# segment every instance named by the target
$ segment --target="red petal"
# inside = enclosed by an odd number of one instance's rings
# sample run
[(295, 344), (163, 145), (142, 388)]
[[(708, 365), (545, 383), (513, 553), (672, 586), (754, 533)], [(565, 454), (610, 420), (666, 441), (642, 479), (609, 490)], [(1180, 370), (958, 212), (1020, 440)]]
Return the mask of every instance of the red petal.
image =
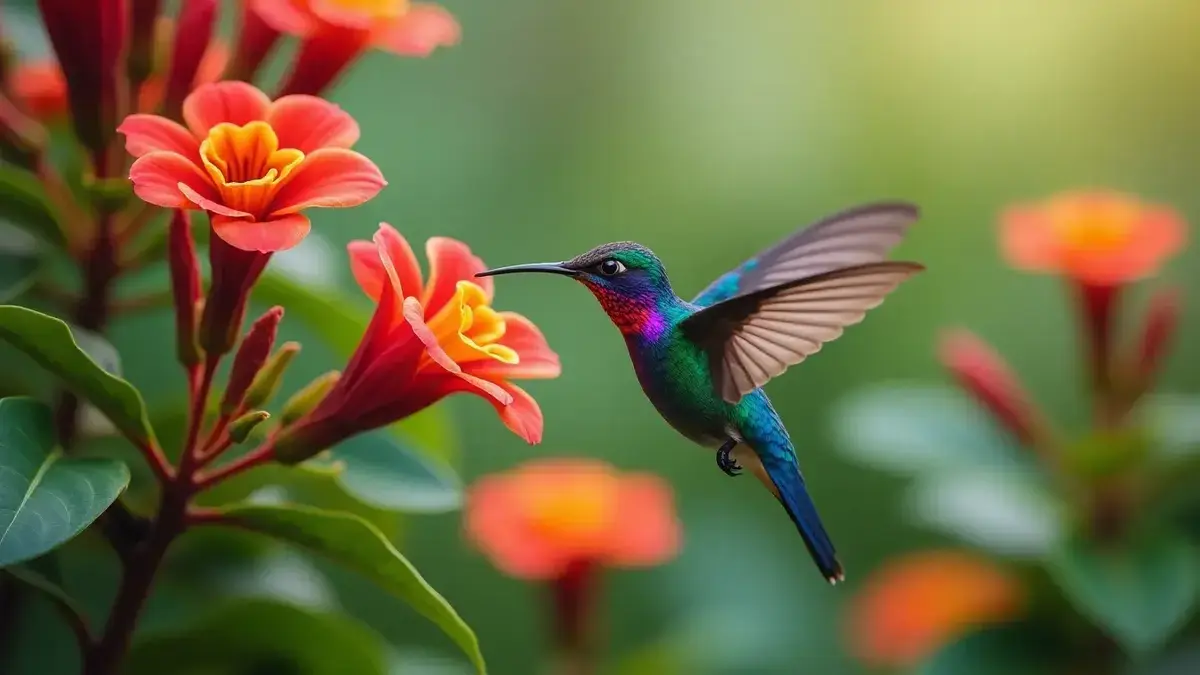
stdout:
[(546, 379), (558, 377), (561, 373), (561, 364), (558, 356), (550, 347), (541, 331), (528, 319), (518, 314), (510, 312), (500, 312), (506, 323), (505, 333), (498, 343), (511, 348), (519, 354), (519, 362), (515, 364), (506, 364), (494, 359), (487, 359), (472, 362), (465, 367), (469, 372), (483, 377), (525, 379)]
[(148, 203), (167, 208), (193, 209), (197, 207), (181, 190), (181, 186), (191, 189), (194, 194), (208, 196), (205, 198), (216, 198), (215, 188), (211, 184), (210, 179), (194, 162), (175, 152), (155, 151), (146, 154), (134, 161), (130, 169), (129, 177), (134, 186), (134, 191), (137, 196)]
[(542, 439), (544, 422), (541, 410), (535, 399), (522, 389), (510, 383), (505, 382), (501, 385), (512, 397), (511, 403), (506, 406), (496, 406), (497, 410), (503, 423), (513, 432), (530, 444), (539, 444)]
[(227, 122), (242, 127), (250, 121), (265, 120), (270, 106), (270, 99), (261, 91), (252, 85), (242, 81), (223, 81), (199, 86), (183, 101), (183, 119), (188, 127), (197, 138), (205, 138), (212, 127), (222, 122)]
[(377, 20), (376, 13), (357, 8), (351, 3), (340, 2), (336, 0), (308, 0), (310, 10), (317, 19), (332, 25), (325, 28), (334, 27), (362, 30), (366, 30)]
[(302, 37), (315, 28), (316, 23), (304, 8), (303, 3), (299, 0), (248, 0), (249, 9), (255, 13), (261, 20), (277, 31)]
[(426, 252), (430, 267), (429, 281), (424, 290), (423, 304), (431, 315), (440, 310), (457, 293), (457, 282), (466, 280), (481, 286), (490, 301), (494, 287), (491, 277), (475, 278), (475, 274), (486, 269), (482, 261), (472, 254), (468, 246), (460, 241), (445, 237), (433, 237), (427, 241)]
[(253, 216), (250, 213), (228, 207), (215, 200), (220, 199), (219, 195), (214, 192), (211, 197), (206, 197), (185, 185), (181, 185), (179, 189), (188, 200), (197, 207), (211, 213), (233, 218), (249, 218)]
[(152, 151), (168, 151), (177, 153), (199, 164), (199, 143), (187, 129), (175, 122), (156, 115), (134, 114), (128, 116), (116, 130), (126, 136), (125, 148), (133, 157), (140, 157)]
[(324, 148), (307, 155), (303, 161), (293, 169), (278, 189), (269, 208), (273, 216), (294, 213), (306, 208), (319, 207), (347, 207), (359, 205), (371, 199), (387, 184), (379, 170), (373, 163), (361, 154), (341, 148)]
[(227, 243), (241, 250), (267, 253), (290, 249), (302, 241), (310, 230), (310, 220), (302, 214), (291, 214), (267, 221), (256, 221), (213, 214), (211, 220), (213, 231)]
[[(414, 253), (408, 243), (396, 230), (386, 223), (381, 223), (375, 238), (376, 243), (382, 241), (395, 270), (403, 296), (419, 296), (421, 291), (420, 269)], [(348, 245), (352, 273), (363, 291), (372, 299), (378, 303), (386, 274), (375, 242), (355, 241)]]
[(672, 558), (678, 552), (681, 537), (680, 526), (676, 518), (671, 488), (662, 478), (647, 474), (632, 474), (622, 477), (618, 502), (621, 513), (617, 518), (624, 526), (615, 529), (609, 562), (615, 565), (632, 566), (647, 566), (660, 564)]
[(266, 120), (275, 131), (281, 148), (295, 148), (307, 154), (324, 147), (350, 148), (358, 139), (360, 134), (359, 126), (351, 116), (336, 105), (317, 97), (305, 95), (293, 95), (280, 98), (272, 104)]
[(447, 391), (470, 391), (486, 394), (496, 404), (507, 406), (512, 402), (512, 396), (499, 384), (464, 372), (461, 368), (441, 347), (436, 336), (424, 321), (422, 305), (414, 298), (410, 297), (405, 299), (403, 313), (413, 332), (425, 346), (426, 352), (432, 361), (459, 378), (462, 382), (451, 382), (447, 384)]
[(467, 536), (505, 574), (524, 579), (549, 579), (558, 576), (568, 563), (562, 549), (531, 530), (521, 497), (515, 490), (520, 487), (515, 476), (495, 475), (482, 478), (469, 487), (465, 512), (465, 524)]
[(372, 41), (376, 47), (399, 55), (423, 57), (427, 56), (438, 47), (455, 45), (461, 40), (461, 29), (459, 23), (449, 11), (437, 5), (427, 4), (413, 4), (405, 14), (376, 31)]

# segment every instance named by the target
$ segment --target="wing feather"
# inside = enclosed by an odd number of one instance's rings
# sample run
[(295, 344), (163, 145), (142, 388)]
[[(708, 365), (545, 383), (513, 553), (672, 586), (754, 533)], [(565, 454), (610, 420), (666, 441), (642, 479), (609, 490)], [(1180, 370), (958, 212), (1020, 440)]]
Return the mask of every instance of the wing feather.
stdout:
[(847, 327), (861, 321), (869, 310), (877, 306), (902, 282), (924, 268), (920, 264), (904, 262), (875, 262), (826, 272), (732, 298), (701, 310), (684, 322), (683, 330), (707, 350), (717, 391), (726, 401), (733, 402), (819, 351), (823, 345), (839, 337)]

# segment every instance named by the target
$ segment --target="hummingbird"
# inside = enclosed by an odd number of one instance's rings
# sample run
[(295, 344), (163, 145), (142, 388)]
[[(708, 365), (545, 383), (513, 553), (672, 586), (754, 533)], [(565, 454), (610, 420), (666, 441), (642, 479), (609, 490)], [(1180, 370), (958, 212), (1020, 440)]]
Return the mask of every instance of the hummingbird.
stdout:
[(794, 524), (821, 574), (832, 585), (844, 580), (844, 569), (806, 486), (792, 440), (762, 385), (806, 359), (859, 321), (902, 282), (925, 268), (920, 263), (884, 260), (919, 215), (918, 207), (904, 202), (881, 202), (844, 210), (798, 230), (718, 278), (688, 302), (674, 292), (662, 261), (646, 247), (631, 241), (604, 244), (566, 261), (505, 266), (480, 272), (477, 277), (519, 273), (548, 273), (574, 278), (590, 290), (624, 338), (639, 384), (660, 415), (677, 431), (696, 444), (715, 450), (716, 465), (728, 475), (737, 476), (747, 467), (783, 507)]

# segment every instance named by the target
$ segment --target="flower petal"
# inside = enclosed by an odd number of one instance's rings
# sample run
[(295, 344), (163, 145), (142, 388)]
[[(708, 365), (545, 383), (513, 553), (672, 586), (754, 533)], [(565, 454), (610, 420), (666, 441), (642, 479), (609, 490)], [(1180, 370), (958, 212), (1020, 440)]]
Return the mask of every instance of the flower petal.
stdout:
[(508, 428), (531, 445), (535, 445), (541, 442), (543, 434), (544, 420), (540, 407), (534, 398), (521, 388), (509, 383), (505, 382), (500, 385), (505, 391), (511, 395), (511, 402), (505, 406), (496, 405), (497, 411), (503, 423)]
[(133, 157), (140, 157), (152, 151), (167, 151), (174, 152), (199, 163), (199, 142), (186, 128), (179, 124), (161, 116), (144, 114), (134, 114), (128, 116), (116, 130), (126, 136), (125, 148)]
[(524, 379), (548, 379), (558, 377), (561, 373), (561, 364), (558, 356), (550, 347), (541, 331), (527, 317), (511, 312), (501, 312), (500, 316), (505, 320), (505, 333), (498, 343), (515, 351), (519, 357), (519, 363), (509, 364), (493, 359), (475, 361), (464, 366), (467, 371), (482, 377)]
[(258, 221), (213, 214), (211, 220), (213, 231), (227, 243), (241, 250), (267, 253), (290, 249), (302, 241), (310, 229), (310, 220), (302, 214), (290, 214), (267, 221)]
[(482, 477), (472, 485), (467, 496), (465, 526), (467, 536), (501, 571), (511, 576), (524, 579), (549, 579), (558, 576), (568, 563), (563, 551), (533, 531), (522, 508), (522, 501), (516, 491), (520, 486), (517, 477), (508, 474)]
[(134, 191), (137, 196), (148, 203), (167, 208), (196, 209), (197, 205), (180, 190), (189, 188), (192, 193), (207, 199), (216, 199), (217, 195), (209, 179), (194, 162), (176, 152), (154, 151), (146, 154), (135, 160), (130, 169), (129, 177), (134, 186)]
[(620, 513), (616, 519), (624, 525), (615, 529), (609, 553), (611, 564), (625, 566), (650, 566), (660, 564), (674, 557), (680, 546), (681, 535), (679, 523), (676, 519), (671, 487), (660, 477), (648, 474), (630, 474), (621, 478), (618, 502)]
[(322, 148), (308, 155), (283, 181), (272, 201), (269, 211), (272, 215), (281, 215), (315, 207), (347, 207), (359, 205), (374, 197), (387, 184), (379, 170), (370, 160), (358, 153), (343, 148)]
[(247, 0), (248, 8), (264, 22), (274, 30), (296, 36), (303, 37), (316, 28), (316, 23), (305, 9), (302, 0)]
[(272, 103), (266, 119), (278, 137), (279, 147), (297, 149), (307, 154), (324, 147), (350, 148), (359, 138), (360, 132), (358, 124), (351, 116), (336, 105), (318, 97), (305, 95), (290, 95), (281, 98)]
[(373, 36), (373, 42), (376, 47), (403, 56), (426, 57), (438, 47), (455, 45), (461, 40), (461, 29), (459, 23), (449, 11), (437, 5), (429, 4), (413, 4), (406, 13), (378, 28)]
[(204, 139), (212, 127), (222, 122), (226, 122), (239, 126), (243, 126), (251, 121), (264, 120), (270, 107), (270, 99), (261, 91), (249, 83), (238, 81), (223, 81), (200, 85), (184, 100), (182, 113), (186, 125), (197, 138)]
[(492, 298), (494, 290), (494, 284), (491, 277), (475, 278), (475, 274), (486, 269), (481, 259), (475, 256), (466, 244), (455, 239), (444, 237), (434, 237), (427, 240), (426, 253), (430, 268), (429, 280), (424, 290), (422, 303), (431, 316), (435, 314), (456, 295), (458, 282), (466, 280), (478, 285), (483, 289), (488, 300)]
[(197, 207), (211, 213), (233, 218), (249, 218), (253, 215), (247, 212), (231, 208), (217, 201), (220, 197), (215, 191), (209, 198), (185, 185), (181, 185), (180, 190), (187, 199)]
[[(400, 233), (386, 223), (381, 223), (375, 238), (375, 242), (382, 242), (393, 265), (403, 296), (420, 296), (421, 290), (420, 267), (410, 246)], [(367, 296), (378, 302), (386, 275), (378, 250), (378, 243), (362, 241), (352, 241), (348, 246), (351, 268), (354, 277)]]
[(512, 403), (513, 397), (501, 386), (494, 382), (466, 373), (462, 369), (445, 351), (438, 342), (437, 337), (424, 321), (423, 317), (424, 311), (420, 303), (413, 296), (404, 300), (403, 315), (415, 334), (425, 346), (427, 354), (432, 361), (460, 379), (462, 381), (448, 383), (446, 387), (447, 391), (472, 391), (476, 393), (482, 392), (496, 405), (506, 406)]

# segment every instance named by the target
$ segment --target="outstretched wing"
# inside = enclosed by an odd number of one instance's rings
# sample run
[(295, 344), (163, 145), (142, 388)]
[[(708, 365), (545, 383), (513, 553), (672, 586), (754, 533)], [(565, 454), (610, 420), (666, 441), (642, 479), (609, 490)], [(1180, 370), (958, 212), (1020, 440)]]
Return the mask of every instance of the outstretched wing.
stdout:
[(918, 263), (885, 261), (846, 267), (739, 295), (698, 311), (681, 324), (681, 330), (707, 352), (716, 389), (720, 396), (731, 403), (820, 350), (823, 344), (838, 338), (847, 326), (861, 322), (867, 311), (877, 306), (902, 282), (924, 268)]
[(795, 233), (719, 278), (692, 300), (693, 304), (706, 307), (733, 297), (846, 267), (883, 261), (893, 247), (901, 240), (910, 225), (918, 219), (919, 211), (915, 205), (899, 202), (864, 205), (835, 214)]

